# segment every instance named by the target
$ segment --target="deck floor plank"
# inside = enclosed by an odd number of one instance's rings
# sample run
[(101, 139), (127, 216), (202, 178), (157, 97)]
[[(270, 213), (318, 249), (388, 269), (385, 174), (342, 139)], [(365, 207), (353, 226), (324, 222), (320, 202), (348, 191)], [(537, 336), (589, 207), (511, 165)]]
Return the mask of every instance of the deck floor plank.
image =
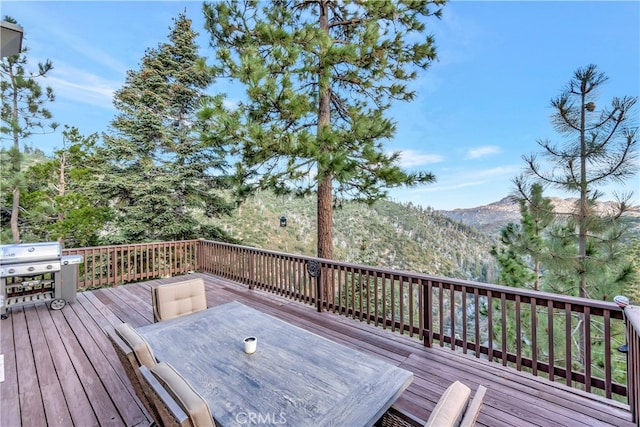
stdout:
[[(127, 322), (136, 327), (151, 323), (153, 318), (150, 293), (151, 286), (180, 281), (185, 277), (174, 277), (79, 293), (77, 300), (59, 311), (50, 311), (43, 304), (15, 309), (1, 325), (0, 353), (5, 354), (5, 381), (0, 384), (0, 422), (1, 426), (38, 425), (37, 421), (59, 419), (61, 424), (78, 426), (107, 425), (141, 426), (150, 424), (151, 420), (137, 398), (104, 332), (106, 328)], [(322, 336), (379, 357), (414, 372), (414, 381), (396, 402), (397, 406), (426, 420), (442, 392), (453, 380), (460, 379), (475, 390), (479, 384), (489, 387), (477, 422), (479, 426), (624, 426), (633, 426), (627, 405), (615, 403), (493, 363), (439, 347), (426, 348), (416, 339), (330, 312), (317, 313), (315, 307), (294, 301), (287, 295), (278, 295), (257, 289), (253, 290), (224, 278), (197, 273), (191, 277), (202, 277), (206, 284), (208, 305), (213, 306), (236, 300)], [(68, 406), (53, 412), (50, 406), (54, 403)], [(52, 393), (61, 394), (65, 397), (50, 397), (51, 401), (43, 396)]]
[(37, 379), (35, 362), (27, 324), (25, 310), (34, 310), (36, 307), (25, 307), (11, 313), (14, 328), (25, 332), (14, 337), (16, 361), (16, 368), (18, 384), (18, 393), (20, 409), (21, 421), (24, 425), (44, 425), (46, 420), (41, 392)]
[[(110, 342), (105, 337), (104, 330), (90, 314), (85, 306), (80, 304), (74, 304), (72, 309), (78, 321), (71, 322), (75, 327), (82, 325), (79, 338), (83, 342), (87, 355), (104, 385), (105, 389), (122, 417), (126, 425), (135, 425), (140, 423), (148, 417), (143, 412), (142, 405), (129, 393), (121, 391), (127, 389), (130, 384), (124, 382), (121, 376), (110, 375), (110, 370), (115, 370), (114, 365), (120, 368), (119, 363), (115, 363), (117, 357)], [(92, 340), (95, 346), (86, 341)]]
[(63, 340), (55, 326), (51, 327), (54, 323), (51, 313), (46, 306), (42, 305), (37, 308), (41, 323), (47, 329), (45, 336), (51, 352), (54, 368), (60, 383), (62, 394), (65, 398), (66, 405), (72, 420), (72, 425), (79, 426), (98, 426), (99, 422), (91, 408), (91, 403), (88, 397), (84, 392), (83, 387), (72, 361), (67, 353)]
[(4, 381), (0, 382), (0, 426), (13, 426), (20, 425), (20, 410), (16, 364), (16, 353), (14, 343), (14, 333), (13, 316), (9, 315), (7, 319), (0, 320), (0, 354), (4, 354), (4, 360), (3, 364), (4, 370)]
[[(67, 352), (72, 362), (84, 391), (91, 405), (87, 410), (92, 410), (101, 425), (126, 425), (112, 401), (87, 353), (93, 351), (93, 341), (82, 324), (77, 319), (70, 306), (65, 309), (51, 312), (52, 318), (58, 329), (59, 334), (65, 346)], [(74, 396), (67, 396), (68, 400)]]
[(71, 425), (71, 417), (62, 392), (62, 388), (55, 369), (52, 357), (51, 350), (55, 351), (55, 348), (50, 349), (48, 343), (47, 336), (49, 328), (49, 323), (42, 324), (40, 317), (38, 313), (43, 310), (47, 309), (46, 304), (37, 304), (35, 310), (24, 310), (29, 332), (29, 338), (33, 354), (37, 378), (41, 391), (42, 400), (44, 407), (47, 425)]

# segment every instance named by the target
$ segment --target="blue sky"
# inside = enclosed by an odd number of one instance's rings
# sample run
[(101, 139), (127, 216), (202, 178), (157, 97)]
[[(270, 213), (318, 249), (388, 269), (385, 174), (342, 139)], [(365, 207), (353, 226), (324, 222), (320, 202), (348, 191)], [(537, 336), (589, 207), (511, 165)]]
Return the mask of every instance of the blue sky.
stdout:
[[(613, 96), (638, 96), (640, 92), (640, 2), (550, 1), (453, 1), (445, 6), (442, 20), (428, 20), (428, 25), (436, 40), (439, 59), (411, 85), (418, 92), (414, 102), (394, 105), (390, 113), (397, 123), (397, 137), (385, 143), (388, 150), (403, 151), (403, 165), (410, 170), (428, 170), (436, 175), (438, 183), (416, 188), (391, 191), (391, 198), (441, 209), (465, 208), (491, 203), (508, 195), (514, 189), (511, 181), (524, 167), (521, 155), (540, 151), (536, 140), (563, 141), (550, 125), (550, 100), (558, 95), (577, 68), (593, 63), (610, 78), (600, 92), (600, 105), (608, 104)], [(105, 130), (116, 113), (111, 101), (112, 93), (122, 87), (128, 69), (137, 70), (145, 50), (166, 41), (173, 17), (186, 10), (200, 36), (201, 55), (212, 57), (204, 30), (200, 1), (115, 2), (71, 1), (65, 2), (2, 0), (0, 14), (14, 17), (25, 30), (25, 44), (30, 47), (32, 64), (49, 58), (55, 67), (45, 82), (54, 88), (57, 100), (49, 106), (57, 122), (77, 127), (85, 135)], [(28, 143), (49, 153), (62, 146), (61, 132), (52, 135), (34, 136)], [(608, 187), (605, 191), (640, 191), (640, 175), (636, 175), (626, 186)], [(548, 195), (569, 196), (549, 190)], [(632, 202), (639, 204), (637, 193)]]

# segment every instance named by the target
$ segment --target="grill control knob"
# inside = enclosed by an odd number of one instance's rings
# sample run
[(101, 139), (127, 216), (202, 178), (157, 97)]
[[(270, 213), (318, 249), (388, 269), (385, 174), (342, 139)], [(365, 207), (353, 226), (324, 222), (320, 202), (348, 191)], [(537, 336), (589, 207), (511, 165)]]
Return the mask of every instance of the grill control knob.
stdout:
[(47, 265), (46, 269), (47, 268), (49, 270), (50, 270), (54, 267), (51, 265)]
[(10, 268), (6, 271), (8, 271), (8, 273), (15, 273), (15, 269), (14, 268)]
[(29, 266), (31, 267), (28, 267), (28, 271), (34, 271), (35, 268), (33, 266)]

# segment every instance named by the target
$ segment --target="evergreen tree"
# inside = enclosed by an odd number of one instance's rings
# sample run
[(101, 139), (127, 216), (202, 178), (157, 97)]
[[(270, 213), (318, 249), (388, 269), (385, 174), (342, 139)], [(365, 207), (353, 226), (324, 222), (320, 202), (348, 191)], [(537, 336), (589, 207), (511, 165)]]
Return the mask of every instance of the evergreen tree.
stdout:
[(109, 237), (112, 243), (135, 242), (158, 240), (176, 240), (201, 237), (210, 238), (225, 237), (216, 227), (203, 225), (196, 215), (203, 212), (209, 217), (230, 211), (231, 207), (220, 194), (220, 189), (227, 187), (225, 176), (214, 175), (224, 170), (224, 150), (215, 138), (201, 140), (202, 124), (196, 116), (196, 111), (205, 96), (204, 91), (213, 81), (197, 52), (196, 34), (191, 27), (191, 21), (182, 13), (175, 20), (168, 37), (169, 41), (146, 51), (138, 71), (129, 71), (123, 88), (116, 92), (114, 103), (119, 112), (111, 124), (112, 133), (104, 136), (103, 167), (99, 184), (104, 196), (112, 201), (117, 213), (113, 226), (114, 232)]
[(516, 179), (516, 187), (521, 196), (527, 201), (528, 179), (578, 195), (578, 201), (574, 212), (565, 213), (569, 219), (551, 234), (552, 256), (547, 262), (547, 268), (558, 273), (572, 283), (572, 293), (581, 297), (600, 298), (606, 293), (601, 289), (604, 277), (618, 285), (626, 284), (632, 277), (628, 262), (624, 262), (621, 252), (624, 247), (627, 227), (620, 221), (620, 217), (628, 208), (629, 195), (620, 195), (617, 212), (600, 214), (595, 207), (602, 193), (598, 188), (611, 182), (623, 182), (637, 171), (637, 130), (632, 110), (637, 101), (635, 97), (613, 98), (610, 108), (603, 108), (600, 112), (596, 112), (597, 89), (609, 79), (592, 64), (576, 71), (564, 91), (550, 103), (554, 110), (552, 122), (556, 130), (567, 139), (563, 145), (557, 146), (547, 140), (537, 141), (543, 149), (542, 157), (546, 161), (540, 162), (536, 154), (524, 156), (528, 173)]
[(282, 193), (291, 192), (302, 195), (315, 191), (317, 199), (317, 255), (322, 258), (333, 258), (333, 206), (343, 197), (371, 202), (386, 196), (386, 188), (434, 182), (434, 175), (425, 172), (411, 173), (402, 170), (398, 165), (399, 153), (387, 154), (380, 141), (394, 137), (395, 123), (384, 115), (393, 101), (411, 101), (415, 96), (405, 83), (416, 78), (418, 70), (426, 69), (436, 57), (433, 37), (426, 34), (425, 17), (440, 16), (444, 0), (412, 2), (400, 1), (316, 1), (240, 2), (231, 0), (204, 4), (206, 27), (211, 36), (210, 43), (216, 54), (216, 62), (211, 69), (215, 77), (226, 78), (246, 88), (246, 98), (232, 116), (214, 116), (215, 110), (203, 110), (203, 117), (221, 126), (238, 141), (237, 152), (241, 158), (237, 170), (244, 191), (251, 187), (267, 187)]
[[(557, 132), (566, 137), (565, 143), (558, 146), (547, 140), (537, 141), (543, 149), (542, 156), (545, 162), (540, 162), (535, 154), (523, 156), (527, 166), (527, 172), (515, 180), (518, 192), (525, 198), (529, 179), (577, 195), (578, 199), (574, 211), (565, 213), (567, 220), (552, 229), (547, 243), (549, 254), (546, 264), (548, 270), (545, 280), (546, 288), (585, 298), (609, 299), (635, 279), (633, 267), (625, 254), (628, 226), (619, 219), (627, 209), (631, 194), (618, 196), (618, 211), (602, 214), (595, 208), (602, 193), (598, 188), (611, 182), (623, 182), (637, 171), (637, 130), (632, 111), (637, 101), (636, 97), (613, 98), (610, 106), (596, 112), (597, 91), (609, 78), (593, 64), (577, 70), (563, 92), (550, 102), (554, 111), (552, 122)], [(581, 313), (578, 317), (578, 353), (580, 366), (585, 364), (585, 318)]]
[(80, 247), (99, 245), (99, 234), (110, 215), (108, 203), (96, 195), (94, 177), (98, 170), (99, 160), (95, 155), (98, 138), (97, 133), (85, 137), (78, 132), (77, 128), (65, 126), (63, 137), (63, 149), (56, 151), (54, 158), (34, 163), (30, 166), (26, 175), (26, 186), (23, 194), (27, 225), (26, 229), (30, 240), (58, 240), (67, 247)]
[[(45, 77), (53, 68), (51, 61), (47, 60), (43, 63), (39, 63), (37, 71), (28, 72), (27, 67), (29, 63), (27, 55), (29, 49), (25, 46), (19, 54), (14, 55), (3, 58), (0, 63), (0, 89), (2, 106), (0, 113), (2, 139), (11, 140), (11, 147), (6, 153), (9, 166), (8, 171), (4, 173), (2, 187), (5, 191), (5, 197), (0, 199), (3, 205), (6, 203), (11, 205), (10, 227), (13, 241), (18, 243), (21, 239), (20, 220), (21, 203), (20, 196), (25, 183), (25, 178), (22, 172), (22, 154), (20, 150), (20, 143), (28, 140), (36, 132), (42, 133), (56, 130), (57, 124), (51, 121), (53, 114), (44, 106), (49, 102), (53, 102), (55, 98), (52, 88), (47, 87), (43, 90), (42, 86), (38, 83), (38, 79)], [(5, 22), (18, 23), (13, 19), (5, 16)], [(10, 201), (6, 200), (6, 196), (10, 196)]]
[(554, 209), (550, 199), (543, 196), (543, 188), (541, 184), (535, 182), (528, 191), (527, 197), (519, 199), (521, 217), (520, 224), (511, 223), (501, 230), (501, 246), (495, 245), (491, 251), (501, 267), (499, 283), (509, 286), (522, 287), (532, 287), (536, 290), (540, 290), (542, 261), (549, 257), (545, 247), (545, 233), (553, 223), (555, 218)]

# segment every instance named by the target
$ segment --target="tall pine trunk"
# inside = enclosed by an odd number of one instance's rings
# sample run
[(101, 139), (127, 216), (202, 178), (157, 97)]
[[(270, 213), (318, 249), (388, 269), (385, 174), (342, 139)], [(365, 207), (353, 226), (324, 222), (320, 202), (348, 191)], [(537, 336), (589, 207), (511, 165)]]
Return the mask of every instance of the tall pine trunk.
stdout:
[[(586, 82), (583, 80), (581, 89), (580, 120), (580, 159), (581, 163), (580, 176), (579, 229), (578, 252), (579, 274), (579, 297), (584, 298), (588, 298), (586, 275), (586, 251), (588, 206), (587, 201), (587, 193), (588, 187), (586, 165), (586, 142), (585, 137), (586, 109)], [(585, 358), (585, 331), (586, 325), (584, 324), (585, 318), (584, 314), (579, 313), (579, 339), (578, 343), (579, 347), (579, 361), (580, 365), (584, 370)]]
[[(13, 241), (17, 244), (20, 240), (20, 234), (18, 225), (19, 221), (20, 193), (20, 189), (18, 176), (21, 170), (21, 166), (19, 140), (19, 134), (14, 124), (13, 135), (13, 148), (14, 152), (12, 157), (11, 166), (14, 177), (12, 192), (12, 207), (10, 223)], [(12, 92), (12, 102), (13, 106), (12, 117), (14, 123), (17, 124), (19, 119), (18, 114), (18, 92), (14, 89)], [(12, 87), (16, 87), (15, 76), (13, 73), (13, 67), (8, 67), (9, 76), (12, 83)]]
[[(317, 254), (318, 258), (332, 259), (333, 239), (333, 230), (332, 223), (333, 211), (332, 188), (332, 174), (327, 170), (323, 170), (322, 162), (318, 162), (318, 174), (319, 178), (317, 193)], [(324, 77), (325, 69), (321, 65), (318, 72), (319, 104), (317, 131), (317, 138), (321, 145), (320, 150), (323, 152), (330, 151), (323, 136), (326, 127), (330, 126), (331, 121), (330, 100), (330, 90), (328, 82)], [(320, 16), (319, 21), (320, 27), (324, 32), (329, 33), (328, 16), (328, 6), (326, 1), (320, 1)], [(328, 274), (321, 274), (323, 298), (327, 303), (331, 303), (329, 281)]]

